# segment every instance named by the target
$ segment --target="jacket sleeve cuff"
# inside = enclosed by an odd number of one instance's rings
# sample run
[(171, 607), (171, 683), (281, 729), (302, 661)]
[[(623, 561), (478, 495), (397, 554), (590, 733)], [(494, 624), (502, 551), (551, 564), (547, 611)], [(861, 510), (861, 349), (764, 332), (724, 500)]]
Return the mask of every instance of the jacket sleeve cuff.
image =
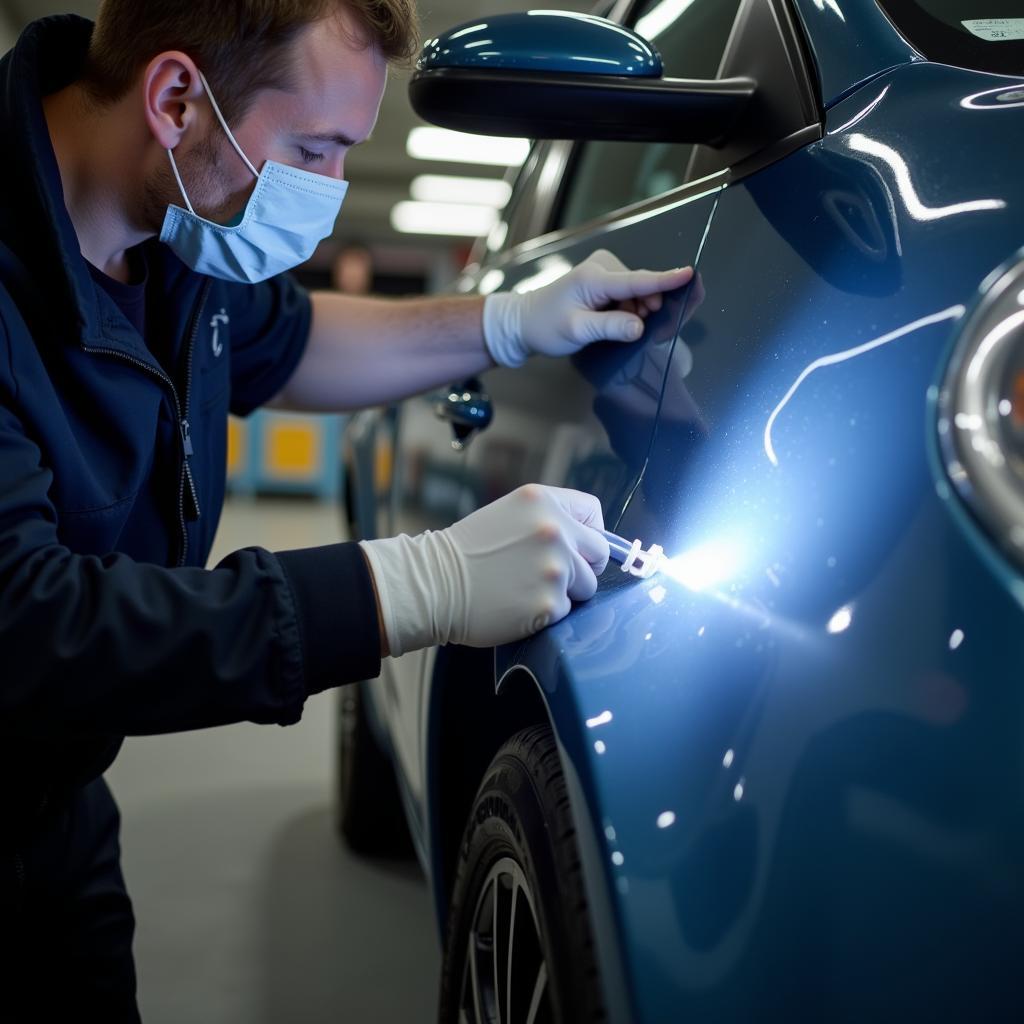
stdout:
[(373, 678), (379, 675), (381, 666), (380, 652), (381, 646), (376, 599), (368, 565), (357, 543), (348, 542), (276, 553), (293, 594), (301, 639), (306, 693), (312, 695), (332, 686)]

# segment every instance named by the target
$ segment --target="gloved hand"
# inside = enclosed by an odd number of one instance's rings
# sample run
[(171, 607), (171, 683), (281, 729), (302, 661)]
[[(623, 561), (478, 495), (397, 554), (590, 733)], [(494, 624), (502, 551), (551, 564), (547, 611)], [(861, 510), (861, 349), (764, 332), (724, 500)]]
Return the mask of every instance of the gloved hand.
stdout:
[(532, 484), (523, 486), (441, 531), (360, 542), (374, 578), (390, 654), (394, 656), (437, 644), (455, 643), (484, 648), (524, 638), (567, 615), (573, 601), (589, 600), (597, 589), (596, 575), (605, 570), (610, 548), (601, 533), (603, 518), (598, 498), (579, 491)]
[(661, 308), (662, 293), (684, 285), (692, 278), (693, 270), (689, 267), (660, 272), (643, 270), (629, 271), (616, 256), (606, 250), (598, 250), (558, 280), (531, 292), (495, 292), (486, 297), (483, 314), (484, 342), (496, 363), (509, 367), (520, 366), (531, 353), (555, 356), (569, 355), (597, 340), (634, 341), (642, 336), (644, 316)]

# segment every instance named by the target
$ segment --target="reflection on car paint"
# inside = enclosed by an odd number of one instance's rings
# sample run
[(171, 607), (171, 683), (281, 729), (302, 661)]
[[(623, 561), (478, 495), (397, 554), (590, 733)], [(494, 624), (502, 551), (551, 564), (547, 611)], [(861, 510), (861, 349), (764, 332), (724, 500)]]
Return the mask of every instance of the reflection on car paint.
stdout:
[(845, 16), (838, 4), (837, 0), (812, 0), (819, 11), (829, 10), (837, 15), (841, 21), (845, 22)]
[(855, 125), (872, 113), (877, 106), (881, 103), (889, 89), (891, 85), (886, 85), (877, 96), (873, 99), (864, 107), (856, 112), (850, 119), (836, 127), (828, 129), (826, 134), (831, 135), (843, 132)]
[(929, 207), (922, 202), (912, 182), (908, 166), (904, 158), (894, 149), (859, 133), (852, 133), (847, 140), (847, 144), (854, 151), (876, 156), (885, 162), (892, 169), (898, 191), (908, 213), (916, 220), (926, 221), (971, 212), (999, 210), (1006, 208), (1006, 201), (999, 199), (978, 199), (959, 202), (940, 207)]
[(774, 448), (771, 437), (772, 428), (776, 420), (802, 383), (815, 371), (825, 367), (837, 365), (893, 342), (917, 330), (952, 319), (959, 319), (965, 311), (964, 305), (955, 305), (945, 310), (922, 317), (898, 328), (880, 337), (845, 350), (820, 357), (804, 368), (776, 407), (772, 411), (764, 428), (764, 450), (770, 462), (776, 467), (780, 464)]
[(520, 293), (531, 292), (554, 282), (568, 274), (572, 268), (572, 264), (562, 256), (556, 254), (539, 259), (538, 268), (534, 273), (519, 279), (513, 287), (513, 291)]
[(961, 106), (966, 109), (979, 110), (1002, 110), (1024, 106), (1024, 84), (1021, 86), (1009, 89), (1004, 85), (989, 89), (964, 97), (960, 101)]

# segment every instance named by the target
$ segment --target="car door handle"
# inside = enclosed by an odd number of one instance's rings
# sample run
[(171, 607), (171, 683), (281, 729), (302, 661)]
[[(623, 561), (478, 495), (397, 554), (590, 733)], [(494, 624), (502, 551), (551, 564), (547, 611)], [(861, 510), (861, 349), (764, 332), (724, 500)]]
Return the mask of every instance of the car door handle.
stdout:
[(451, 385), (447, 392), (437, 396), (434, 403), (435, 415), (451, 423), (453, 434), (451, 444), (455, 450), (462, 451), (476, 432), (486, 429), (493, 417), (493, 408), (489, 396), (483, 391), (480, 381), (474, 377)]

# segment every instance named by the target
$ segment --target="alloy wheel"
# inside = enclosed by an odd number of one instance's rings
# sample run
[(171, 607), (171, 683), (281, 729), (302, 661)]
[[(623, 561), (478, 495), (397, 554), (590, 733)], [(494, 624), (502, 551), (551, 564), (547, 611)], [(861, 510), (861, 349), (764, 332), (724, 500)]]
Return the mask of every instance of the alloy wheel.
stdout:
[(480, 889), (466, 950), (460, 997), (460, 1024), (551, 1024), (554, 1020), (546, 962), (543, 952), (533, 896), (523, 870), (513, 858), (503, 857), (494, 864)]

